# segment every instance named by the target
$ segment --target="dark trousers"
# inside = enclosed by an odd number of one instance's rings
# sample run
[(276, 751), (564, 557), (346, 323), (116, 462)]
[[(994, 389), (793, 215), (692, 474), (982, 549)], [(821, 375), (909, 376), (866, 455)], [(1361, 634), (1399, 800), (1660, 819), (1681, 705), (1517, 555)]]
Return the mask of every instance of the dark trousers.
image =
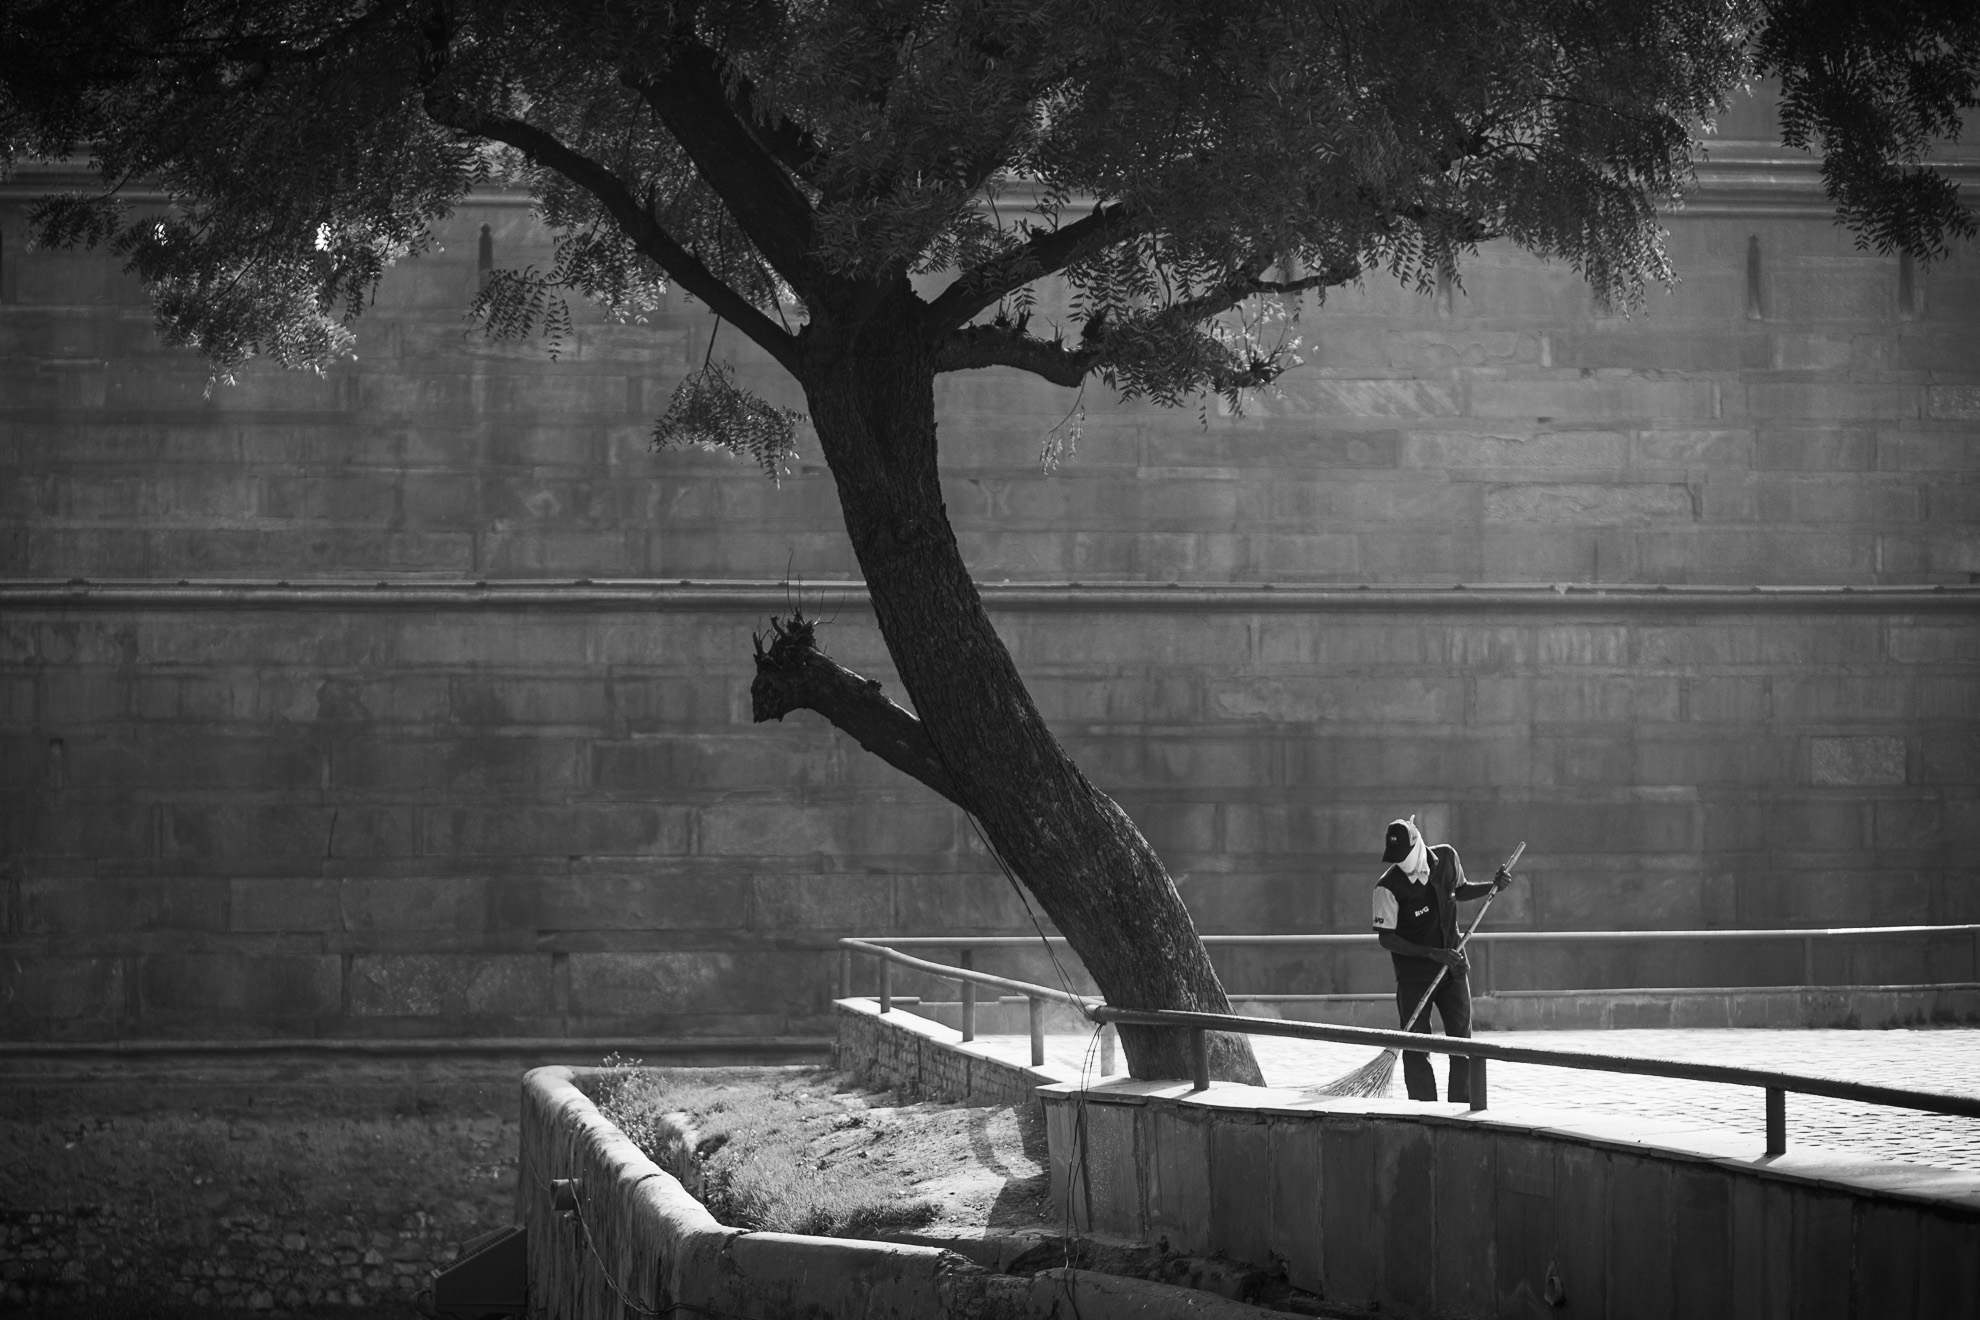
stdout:
[[(1440, 1020), (1445, 1035), (1464, 1039), (1471, 1036), (1471, 1007), (1467, 976), (1463, 972), (1447, 972), (1426, 1009), (1413, 1024), (1409, 1020), (1430, 984), (1429, 978), (1398, 981), (1396, 997), (1403, 1029), (1429, 1034), (1432, 1006)], [(1401, 1056), (1407, 1094), (1413, 1100), (1436, 1101), (1437, 1095), (1435, 1076), (1427, 1053), (1406, 1050)], [(1449, 1056), (1448, 1100), (1458, 1103), (1469, 1103), (1469, 1060), (1460, 1056)]]

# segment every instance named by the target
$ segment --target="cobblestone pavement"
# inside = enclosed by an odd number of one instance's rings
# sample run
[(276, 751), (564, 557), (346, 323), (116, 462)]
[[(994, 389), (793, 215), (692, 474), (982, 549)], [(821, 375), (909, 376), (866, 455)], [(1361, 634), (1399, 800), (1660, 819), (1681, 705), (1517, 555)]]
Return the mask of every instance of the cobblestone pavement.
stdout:
[[(1495, 1032), (1480, 1034), (1482, 1040), (1544, 1048), (1734, 1065), (1980, 1097), (1980, 1029), (1870, 1031), (1719, 1029)], [(1495, 1062), (1488, 1073), (1493, 1107), (1537, 1106), (1575, 1109), (1607, 1116), (1675, 1119), (1762, 1139), (1764, 1132), (1764, 1096), (1755, 1088)], [(1980, 1121), (1789, 1093), (1787, 1101), (1789, 1147), (1810, 1146), (1980, 1173)], [(1367, 1062), (1375, 1052), (1364, 1046), (1258, 1037), (1254, 1044), (1269, 1085), (1298, 1088), (1323, 1084)], [(1052, 1036), (1046, 1042), (1049, 1062), (1077, 1070), (1089, 1042), (1086, 1037)], [(982, 1042), (1017, 1062), (1028, 1058), (1026, 1037), (982, 1037)], [(1433, 1055), (1441, 1089), (1447, 1061)], [(1399, 1068), (1392, 1094), (1403, 1095)]]

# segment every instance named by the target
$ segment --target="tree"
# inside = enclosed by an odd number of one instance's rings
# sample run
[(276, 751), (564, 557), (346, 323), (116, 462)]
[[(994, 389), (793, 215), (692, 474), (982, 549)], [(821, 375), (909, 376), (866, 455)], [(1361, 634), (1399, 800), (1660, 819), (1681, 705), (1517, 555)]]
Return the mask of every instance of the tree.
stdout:
[[(1085, 778), (1046, 728), (980, 602), (942, 507), (933, 383), (939, 373), (1002, 366), (1169, 403), (1265, 386), (1295, 359), (1254, 314), (1267, 298), (1330, 289), (1372, 273), (1427, 287), (1489, 238), (1570, 263), (1618, 304), (1667, 276), (1655, 214), (1688, 180), (1695, 124), (1756, 71), (1784, 79), (1790, 140), (1828, 146), (1830, 191), (1869, 240), (1929, 258), (1974, 231), (1971, 213), (1920, 158), (1974, 103), (1978, 19), (1956, 3), (1887, 6), (1868, 19), (1840, 0), (1264, 0), (1238, 5), (1165, 0), (750, 0), (632, 4), (618, 0), (13, 0), (0, 15), (0, 136), (8, 156), (91, 153), (103, 190), (47, 200), (34, 216), (43, 243), (108, 243), (151, 288), (161, 330), (229, 371), (254, 355), (318, 367), (350, 348), (352, 323), (387, 265), (429, 244), (430, 226), (472, 187), (498, 177), (530, 188), (558, 240), (555, 269), (501, 272), (476, 306), (497, 333), (560, 332), (571, 293), (632, 310), (672, 283), (766, 350), (801, 385), (881, 630), (916, 713), (831, 661), (799, 620), (780, 625), (758, 657), (757, 718), (810, 708), (977, 818), (990, 844), (1073, 944), (1112, 1003), (1227, 1011), (1227, 999), (1163, 865), (1120, 808)], [(655, 432), (659, 440), (721, 443), (776, 470), (790, 452), (793, 417), (740, 393), (713, 367), (688, 379)], [(1123, 1045), (1137, 1076), (1176, 1076), (1188, 1066), (1177, 1033), (1127, 1030)], [(164, 215), (126, 216), (115, 190), (142, 176), (176, 199)], [(1040, 332), (1034, 294), (1052, 276), (1071, 288), (1070, 325)], [(1216, 1041), (1217, 1075), (1258, 1079), (1246, 1041)]]

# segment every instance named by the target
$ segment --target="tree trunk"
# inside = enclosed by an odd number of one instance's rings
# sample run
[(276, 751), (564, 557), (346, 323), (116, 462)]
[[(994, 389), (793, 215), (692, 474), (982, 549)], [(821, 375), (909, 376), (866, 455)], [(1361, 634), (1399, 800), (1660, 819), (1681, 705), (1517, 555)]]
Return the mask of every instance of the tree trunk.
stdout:
[[(1167, 870), (1123, 810), (1088, 781), (1047, 728), (984, 609), (948, 521), (938, 477), (932, 352), (915, 327), (893, 331), (878, 317), (856, 337), (813, 340), (801, 378), (884, 640), (959, 804), (975, 814), (991, 843), (1081, 957), (1107, 1001), (1115, 1006), (1229, 1012), (1228, 1000)], [(1192, 1071), (1186, 1031), (1123, 1027), (1122, 1042), (1131, 1074), (1146, 1078), (1184, 1077)], [(1217, 1035), (1211, 1042), (1211, 1075), (1253, 1084), (1262, 1080), (1247, 1037)]]

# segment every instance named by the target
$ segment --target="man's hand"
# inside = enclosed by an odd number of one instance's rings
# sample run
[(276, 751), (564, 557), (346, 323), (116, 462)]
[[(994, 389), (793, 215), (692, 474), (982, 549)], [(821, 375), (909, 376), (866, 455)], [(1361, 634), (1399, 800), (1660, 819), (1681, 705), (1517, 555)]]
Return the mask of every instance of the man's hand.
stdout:
[(1491, 882), (1494, 894), (1501, 891), (1512, 883), (1512, 877), (1506, 866), (1502, 865), (1496, 871)]
[(1468, 970), (1468, 958), (1462, 949), (1430, 949), (1430, 954), (1434, 960), (1450, 970), (1461, 972)]

